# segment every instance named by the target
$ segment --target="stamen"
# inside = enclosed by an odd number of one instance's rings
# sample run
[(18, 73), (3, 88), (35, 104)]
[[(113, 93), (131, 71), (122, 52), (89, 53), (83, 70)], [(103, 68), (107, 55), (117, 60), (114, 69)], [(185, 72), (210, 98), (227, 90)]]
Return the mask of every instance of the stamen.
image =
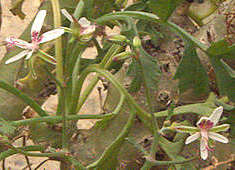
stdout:
[(39, 42), (39, 38), (40, 40), (39, 36), (39, 32), (34, 31), (32, 34), (32, 42)]
[(212, 121), (208, 120), (203, 120), (198, 124), (199, 128), (204, 129), (209, 129), (213, 127), (214, 123)]

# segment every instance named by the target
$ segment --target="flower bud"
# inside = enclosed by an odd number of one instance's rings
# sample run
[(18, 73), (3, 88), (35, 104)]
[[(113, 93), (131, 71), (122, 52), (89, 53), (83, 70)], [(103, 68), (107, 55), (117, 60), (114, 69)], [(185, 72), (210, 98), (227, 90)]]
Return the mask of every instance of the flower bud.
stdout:
[(125, 37), (127, 36), (121, 35), (112, 35), (114, 36), (109, 36), (108, 39), (110, 41), (121, 43), (120, 42), (128, 43), (129, 40)]
[(133, 52), (125, 51), (127, 52), (123, 52), (116, 55), (113, 59), (114, 61), (118, 61), (127, 59), (133, 56), (135, 54)]
[(140, 48), (141, 46), (141, 41), (139, 37), (137, 36), (135, 36), (133, 40), (133, 46), (136, 48)]

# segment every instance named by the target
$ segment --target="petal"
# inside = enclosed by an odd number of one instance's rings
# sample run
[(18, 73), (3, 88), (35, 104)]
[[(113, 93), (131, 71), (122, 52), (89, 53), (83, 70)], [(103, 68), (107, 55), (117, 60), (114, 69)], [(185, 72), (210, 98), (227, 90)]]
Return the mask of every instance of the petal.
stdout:
[(13, 57), (9, 59), (4, 63), (7, 64), (8, 64), (16, 61), (22, 58), (29, 53), (27, 50), (25, 50), (19, 53)]
[(31, 32), (31, 36), (32, 36), (34, 32), (40, 33), (38, 32), (40, 32), (43, 25), (44, 20), (46, 15), (46, 10), (40, 10), (36, 16), (33, 25), (32, 23)]
[(25, 57), (26, 60), (30, 59), (31, 55), (32, 57), (33, 51), (32, 49), (27, 55), (26, 59)]
[(62, 9), (61, 11), (64, 16), (71, 22), (73, 23), (74, 21), (72, 16), (68, 13), (66, 9)]
[(11, 45), (13, 46), (17, 46), (24, 49), (28, 49), (32, 47), (31, 43), (29, 43), (23, 40), (15, 38), (6, 38), (6, 40), (5, 41)]
[(80, 18), (78, 22), (79, 22), (79, 24), (83, 27), (89, 27), (91, 24), (91, 22), (84, 17)]
[(185, 144), (188, 144), (194, 141), (200, 137), (200, 133), (198, 132), (190, 136), (186, 139)]
[(40, 44), (41, 43), (42, 43), (50, 41), (57, 38), (63, 34), (64, 34), (64, 29), (58, 28), (59, 29), (55, 29), (47, 32), (41, 35), (40, 39), (41, 38)]
[(221, 124), (223, 125), (216, 126), (210, 129), (209, 131), (212, 132), (218, 132), (227, 131), (230, 127), (230, 125), (228, 124)]
[(207, 143), (208, 141), (202, 138), (201, 137), (200, 146), (200, 154), (202, 159), (205, 160), (207, 159), (208, 155), (208, 151), (206, 147), (207, 147)]
[(217, 124), (221, 116), (223, 111), (223, 107), (221, 106), (217, 108), (216, 108), (213, 112), (209, 118), (214, 124), (215, 126)]
[(210, 138), (216, 141), (223, 143), (228, 143), (229, 141), (227, 138), (217, 133), (211, 132), (209, 132), (209, 138)]
[(91, 25), (88, 27), (83, 27), (83, 28), (80, 34), (83, 35), (85, 35), (93, 33), (95, 31), (96, 27), (95, 25)]
[(179, 132), (188, 133), (192, 133), (199, 132), (199, 129), (195, 127), (187, 126), (173, 126), (172, 128), (177, 131)]

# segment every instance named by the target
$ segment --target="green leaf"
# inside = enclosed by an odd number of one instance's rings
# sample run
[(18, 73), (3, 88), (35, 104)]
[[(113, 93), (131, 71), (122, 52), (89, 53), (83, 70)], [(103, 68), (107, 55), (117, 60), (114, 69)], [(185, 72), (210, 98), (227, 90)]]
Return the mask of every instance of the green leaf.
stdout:
[(210, 56), (210, 61), (215, 71), (216, 77), (216, 81), (218, 85), (219, 91), (221, 95), (225, 95), (228, 96), (229, 99), (234, 102), (235, 100), (235, 93), (234, 89), (235, 85), (235, 78), (231, 77), (230, 75), (225, 68), (223, 64), (219, 58), (220, 57), (214, 56)]
[(4, 119), (0, 118), (0, 134), (6, 135), (10, 135), (14, 133), (16, 128), (6, 121)]
[(141, 66), (141, 70), (142, 68), (143, 75), (142, 75), (145, 82), (148, 88), (153, 89), (151, 90), (156, 90), (157, 88), (157, 84), (160, 77), (160, 70), (157, 59), (154, 58), (150, 55), (141, 47), (140, 50), (140, 55), (139, 59)]
[(86, 16), (90, 19), (92, 18), (96, 18), (108, 13), (112, 12), (115, 8), (115, 0), (86, 0), (85, 2), (84, 0), (85, 6), (87, 8), (83, 9), (86, 11), (84, 11)]
[[(0, 88), (1, 88), (12, 94), (14, 94), (14, 95), (22, 100), (38, 113), (41, 116), (47, 116), (47, 114), (42, 108), (41, 110), (41, 106), (35, 101), (28, 96), (26, 95), (16, 88), (15, 88), (8, 84), (3, 81), (0, 81)], [(10, 103), (9, 106), (11, 106), (10, 104), (12, 103)]]
[(232, 78), (235, 78), (235, 70), (234, 70), (226, 63), (222, 60), (220, 60), (226, 70)]
[(148, 2), (148, 6), (152, 11), (154, 13), (158, 16), (164, 21), (166, 21), (171, 15), (175, 9), (180, 3), (184, 1), (185, 0), (149, 0)]
[(156, 90), (157, 89), (157, 85), (160, 75), (160, 71), (157, 60), (150, 55), (141, 47), (139, 53), (138, 62), (135, 60), (133, 60), (131, 65), (130, 66), (127, 74), (134, 77), (130, 86), (129, 91), (132, 92), (137, 92), (140, 88), (143, 83), (148, 87), (145, 88), (148, 88), (152, 90)]
[(227, 41), (223, 39), (224, 40), (221, 40), (217, 42), (213, 42), (210, 47), (209, 49), (208, 47), (207, 53), (208, 51), (209, 55), (218, 56), (221, 58), (234, 58), (235, 56), (235, 45), (229, 46), (228, 42)]
[[(171, 142), (166, 139), (162, 137), (161, 136), (160, 141), (159, 143), (161, 147), (169, 157), (172, 161), (181, 161), (186, 160), (182, 155), (181, 157), (180, 153), (183, 149), (184, 145), (184, 141), (186, 136), (186, 134), (178, 133), (175, 138), (180, 139), (177, 141)], [(183, 164), (177, 164), (173, 166), (178, 170), (185, 169), (195, 170), (196, 169), (192, 161), (187, 163)]]
[(216, 42), (211, 45), (209, 49), (208, 47), (207, 53), (209, 57), (211, 63), (215, 71), (216, 77), (216, 82), (217, 82), (220, 94), (223, 95), (228, 96), (228, 97), (231, 101), (235, 101), (235, 93), (234, 89), (235, 85), (235, 79), (233, 76), (233, 72), (229, 66), (220, 59), (225, 59), (227, 58), (232, 59), (233, 62), (235, 58), (235, 45), (229, 47), (225, 40), (221, 40), (221, 41)]
[(209, 92), (209, 86), (208, 77), (206, 71), (202, 65), (198, 56), (195, 48), (191, 43), (191, 42), (186, 41), (186, 45), (183, 58), (181, 60), (180, 64), (177, 69), (174, 79), (179, 79), (179, 88), (181, 93), (187, 90), (192, 88), (194, 91), (195, 95), (199, 96), (201, 94), (208, 94)]
[(129, 92), (133, 93), (139, 91), (141, 87), (142, 81), (141, 70), (140, 66), (137, 62), (136, 60), (132, 60), (132, 61), (128, 69), (127, 75), (133, 77), (133, 79), (128, 90)]

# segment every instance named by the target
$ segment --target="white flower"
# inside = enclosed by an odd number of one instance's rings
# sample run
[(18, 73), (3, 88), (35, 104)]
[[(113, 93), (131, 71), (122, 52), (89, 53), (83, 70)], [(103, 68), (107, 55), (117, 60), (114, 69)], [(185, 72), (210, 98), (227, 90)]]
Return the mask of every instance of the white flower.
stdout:
[(92, 25), (90, 21), (89, 21), (84, 17), (83, 17), (78, 20), (76, 20), (73, 16), (68, 13), (66, 9), (62, 9), (61, 11), (64, 16), (72, 23), (74, 23), (80, 26), (80, 29), (79, 34), (82, 35), (86, 35), (91, 34), (95, 31), (96, 27), (93, 23)]
[(201, 138), (200, 141), (200, 154), (202, 159), (205, 160), (207, 159), (208, 155), (208, 151), (209, 151), (213, 150), (209, 147), (208, 141), (210, 137), (213, 140), (223, 143), (228, 143), (228, 139), (225, 137), (215, 132), (218, 132), (225, 131), (229, 129), (229, 124), (225, 124), (217, 126), (215, 126), (218, 122), (221, 116), (223, 111), (223, 107), (221, 106), (214, 110), (210, 117), (202, 117), (197, 123), (197, 127), (179, 126), (177, 126), (173, 127), (173, 128), (180, 132), (192, 133), (193, 131), (193, 134), (186, 139), (185, 144), (188, 144), (196, 140), (196, 139)]
[(39, 48), (39, 44), (50, 41), (57, 38), (63, 34), (64, 33), (64, 29), (58, 28), (47, 32), (42, 34), (43, 35), (39, 36), (46, 14), (46, 10), (40, 10), (37, 15), (31, 29), (31, 43), (29, 43), (23, 40), (15, 38), (8, 38), (4, 41), (6, 41), (8, 46), (16, 46), (21, 48), (25, 50), (21, 52), (15, 56), (6, 61), (5, 64), (8, 64), (16, 61), (26, 56), (26, 60), (30, 58), (34, 52), (38, 50)]

